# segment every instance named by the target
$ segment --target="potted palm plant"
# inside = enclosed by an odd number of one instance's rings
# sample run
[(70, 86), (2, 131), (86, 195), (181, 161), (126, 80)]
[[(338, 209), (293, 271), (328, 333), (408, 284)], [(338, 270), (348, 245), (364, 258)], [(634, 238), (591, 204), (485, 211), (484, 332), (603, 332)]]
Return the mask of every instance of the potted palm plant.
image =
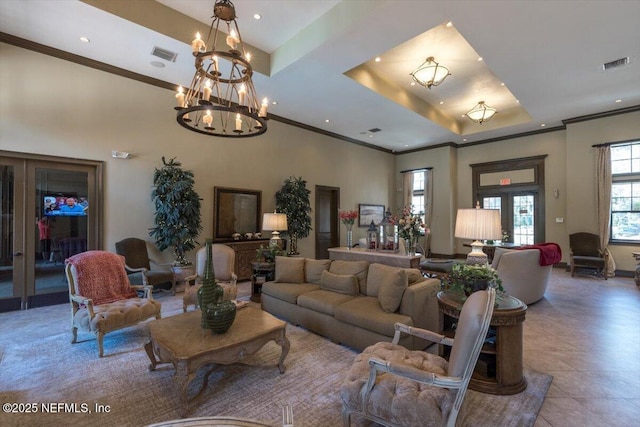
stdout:
[(311, 229), (311, 207), (309, 198), (310, 192), (306, 187), (306, 182), (302, 178), (291, 177), (286, 180), (281, 188), (275, 195), (276, 201), (276, 208), (278, 212), (287, 214), (287, 224), (288, 228), (285, 233), (290, 237), (290, 246), (289, 255), (298, 255), (297, 242), (299, 238), (303, 238), (308, 236)]
[(154, 170), (154, 188), (151, 195), (155, 205), (155, 226), (150, 229), (149, 235), (154, 238), (157, 246), (160, 251), (170, 248), (174, 251), (175, 258), (174, 265), (180, 267), (186, 266), (190, 264), (185, 257), (186, 252), (195, 248), (197, 243), (195, 239), (202, 229), (200, 208), (201, 200), (194, 189), (194, 175), (192, 171), (182, 169), (181, 164), (173, 158), (167, 161), (162, 157), (163, 166)]

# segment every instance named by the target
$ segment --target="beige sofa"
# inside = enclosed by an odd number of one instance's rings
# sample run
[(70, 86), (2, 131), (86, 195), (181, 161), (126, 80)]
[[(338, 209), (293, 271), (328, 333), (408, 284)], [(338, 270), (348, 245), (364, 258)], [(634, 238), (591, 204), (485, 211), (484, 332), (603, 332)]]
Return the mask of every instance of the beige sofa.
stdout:
[[(440, 281), (435, 279), (425, 279), (418, 269), (405, 269), (364, 261), (338, 261), (298, 258), (276, 257), (275, 281), (266, 282), (262, 287), (261, 303), (262, 309), (293, 324), (301, 326), (339, 343), (361, 350), (377, 342), (393, 340), (395, 322), (437, 331), (439, 319), (436, 295), (440, 288)], [(401, 339), (400, 344), (410, 349), (424, 349), (430, 342), (408, 335)]]

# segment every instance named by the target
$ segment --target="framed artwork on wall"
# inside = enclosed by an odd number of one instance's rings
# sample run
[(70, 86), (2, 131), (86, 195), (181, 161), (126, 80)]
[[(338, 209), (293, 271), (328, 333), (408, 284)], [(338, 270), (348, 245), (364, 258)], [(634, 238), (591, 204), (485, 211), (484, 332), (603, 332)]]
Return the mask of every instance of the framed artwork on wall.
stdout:
[(383, 220), (385, 213), (385, 206), (383, 205), (363, 204), (359, 204), (359, 227), (368, 227), (372, 221), (377, 225)]

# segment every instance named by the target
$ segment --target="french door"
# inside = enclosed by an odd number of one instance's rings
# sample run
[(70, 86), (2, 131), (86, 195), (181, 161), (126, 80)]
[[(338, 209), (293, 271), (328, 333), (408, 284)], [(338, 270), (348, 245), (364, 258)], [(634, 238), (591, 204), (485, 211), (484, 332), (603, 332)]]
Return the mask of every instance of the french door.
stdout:
[(101, 194), (99, 190), (102, 172), (102, 162), (97, 162), (39, 156), (9, 152), (0, 152), (0, 227), (2, 232), (0, 242), (0, 312), (68, 302), (68, 288), (64, 272), (64, 259), (82, 251), (100, 248)]
[(540, 220), (541, 216), (538, 200), (537, 192), (504, 192), (495, 194), (481, 194), (482, 207), (486, 209), (496, 209), (500, 210), (503, 233), (508, 234), (506, 241), (520, 245), (527, 245), (542, 242), (544, 239), (544, 228)]

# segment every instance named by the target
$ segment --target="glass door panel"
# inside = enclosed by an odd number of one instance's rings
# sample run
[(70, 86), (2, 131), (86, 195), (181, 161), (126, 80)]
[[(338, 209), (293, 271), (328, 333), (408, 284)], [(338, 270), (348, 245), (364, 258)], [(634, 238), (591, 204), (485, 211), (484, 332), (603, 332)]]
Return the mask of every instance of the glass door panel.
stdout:
[(514, 195), (512, 199), (513, 215), (513, 243), (521, 245), (525, 245), (534, 244), (535, 240), (535, 228), (534, 195)]
[(0, 242), (0, 312), (20, 309), (22, 304), (23, 288), (20, 284), (24, 282), (24, 257), (22, 252), (16, 249), (22, 246), (22, 234), (18, 230), (22, 228), (21, 212), (22, 192), (24, 180), (24, 170), (20, 167), (21, 163), (10, 159), (0, 158), (0, 227), (1, 231)]

